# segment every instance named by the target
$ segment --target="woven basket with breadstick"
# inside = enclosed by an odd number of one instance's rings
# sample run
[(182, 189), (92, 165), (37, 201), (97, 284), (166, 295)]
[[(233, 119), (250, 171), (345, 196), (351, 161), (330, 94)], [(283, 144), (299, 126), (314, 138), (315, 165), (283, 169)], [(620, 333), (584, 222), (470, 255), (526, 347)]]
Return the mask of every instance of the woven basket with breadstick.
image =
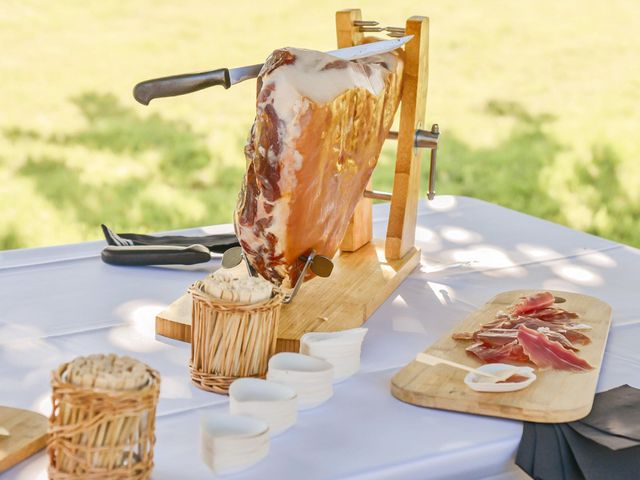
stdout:
[(50, 418), (50, 434), (48, 443), (49, 465), (49, 478), (54, 480), (83, 479), (91, 480), (126, 479), (136, 480), (149, 478), (153, 467), (153, 449), (155, 442), (155, 417), (160, 385), (160, 377), (157, 371), (134, 359), (110, 354), (80, 357), (62, 365), (52, 372), (52, 412)]
[(222, 271), (194, 284), (189, 291), (193, 300), (192, 319), (192, 342), (190, 366), (192, 382), (200, 388), (209, 391), (226, 394), (231, 383), (236, 379), (242, 377), (262, 377), (266, 375), (268, 360), (275, 353), (278, 324), (282, 302), (282, 295), (274, 291), (270, 283), (259, 278), (245, 278), (239, 279), (226, 274)]

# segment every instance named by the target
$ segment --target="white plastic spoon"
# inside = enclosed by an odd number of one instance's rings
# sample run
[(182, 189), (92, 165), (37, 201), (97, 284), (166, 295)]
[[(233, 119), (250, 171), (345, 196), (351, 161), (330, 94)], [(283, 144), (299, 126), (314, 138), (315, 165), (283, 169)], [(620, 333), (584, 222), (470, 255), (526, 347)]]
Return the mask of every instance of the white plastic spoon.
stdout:
[(430, 354), (420, 353), (416, 357), (416, 361), (432, 366), (440, 364), (446, 365), (489, 378), (489, 379), (495, 383), (503, 381), (507, 379), (518, 372), (519, 368), (517, 367), (508, 368), (501, 370), (495, 374), (488, 373), (459, 363), (448, 360)]

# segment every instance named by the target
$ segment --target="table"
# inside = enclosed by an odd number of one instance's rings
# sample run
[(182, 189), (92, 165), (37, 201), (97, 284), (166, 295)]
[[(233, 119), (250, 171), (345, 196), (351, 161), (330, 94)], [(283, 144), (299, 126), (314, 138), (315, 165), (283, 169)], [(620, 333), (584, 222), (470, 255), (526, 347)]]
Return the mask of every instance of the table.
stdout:
[[(389, 393), (390, 377), (417, 353), (455, 326), (464, 316), (500, 291), (522, 288), (538, 288), (568, 290), (597, 296), (613, 306), (613, 322), (598, 388), (602, 390), (626, 383), (640, 388), (640, 317), (636, 304), (640, 262), (638, 250), (478, 200), (459, 196), (445, 196), (420, 204), (416, 240), (422, 251), (421, 265), (365, 324), (370, 329), (363, 345), (362, 369), (356, 376), (336, 386), (334, 398), (320, 407), (301, 413), (295, 427), (272, 440), (270, 454), (263, 462), (230, 478), (330, 479), (511, 478), (520, 476), (512, 461), (523, 429), (520, 422), (415, 407), (396, 400)], [(154, 337), (154, 314), (183, 293), (188, 285), (217, 267), (216, 262), (194, 267), (113, 267), (100, 262), (101, 241), (73, 245), (0, 252), (0, 404), (32, 409), (49, 414), (49, 372), (62, 362), (79, 355), (104, 352), (132, 355), (159, 370), (163, 379), (158, 410), (155, 479), (210, 478), (211, 474), (199, 458), (199, 420), (204, 413), (227, 410), (227, 397), (201, 391), (189, 384), (188, 367), (189, 345)], [(45, 479), (46, 456), (42, 452), (1, 475), (0, 479)], [(375, 237), (384, 237), (388, 205), (374, 206)], [(187, 230), (191, 234), (231, 231), (229, 225)]]

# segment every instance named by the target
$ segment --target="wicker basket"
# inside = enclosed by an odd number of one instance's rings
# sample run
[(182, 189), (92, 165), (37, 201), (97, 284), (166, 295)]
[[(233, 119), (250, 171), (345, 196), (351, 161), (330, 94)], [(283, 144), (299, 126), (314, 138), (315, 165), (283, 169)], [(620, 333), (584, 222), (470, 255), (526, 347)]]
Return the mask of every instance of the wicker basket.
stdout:
[(71, 364), (65, 363), (52, 372), (52, 399), (53, 409), (50, 418), (50, 433), (48, 442), (49, 466), (49, 478), (53, 480), (83, 479), (90, 480), (110, 480), (149, 479), (153, 465), (153, 449), (155, 442), (155, 417), (160, 385), (160, 375), (144, 364), (149, 381), (138, 389), (116, 390), (84, 386), (69, 382), (65, 373)]
[(189, 290), (193, 300), (192, 319), (192, 341), (190, 367), (192, 382), (201, 389), (217, 393), (227, 394), (229, 386), (235, 379), (243, 377), (265, 377), (269, 358), (276, 353), (277, 330), (283, 298), (279, 293), (267, 300), (253, 304), (246, 304), (231, 303), (212, 297), (195, 285)]

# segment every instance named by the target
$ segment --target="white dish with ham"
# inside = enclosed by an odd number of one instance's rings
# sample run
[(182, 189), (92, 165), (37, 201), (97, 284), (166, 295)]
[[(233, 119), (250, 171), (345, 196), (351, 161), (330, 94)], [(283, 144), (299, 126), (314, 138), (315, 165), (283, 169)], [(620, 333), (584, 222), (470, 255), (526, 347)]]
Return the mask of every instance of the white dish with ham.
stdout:
[[(529, 367), (517, 367), (513, 374), (505, 380), (498, 382), (493, 381), (491, 378), (471, 372), (466, 375), (464, 381), (467, 386), (475, 391), (484, 392), (511, 392), (521, 390), (527, 387), (537, 379), (533, 368)], [(477, 370), (491, 374), (497, 374), (506, 369), (513, 369), (515, 366), (501, 363), (494, 363), (481, 366)]]

